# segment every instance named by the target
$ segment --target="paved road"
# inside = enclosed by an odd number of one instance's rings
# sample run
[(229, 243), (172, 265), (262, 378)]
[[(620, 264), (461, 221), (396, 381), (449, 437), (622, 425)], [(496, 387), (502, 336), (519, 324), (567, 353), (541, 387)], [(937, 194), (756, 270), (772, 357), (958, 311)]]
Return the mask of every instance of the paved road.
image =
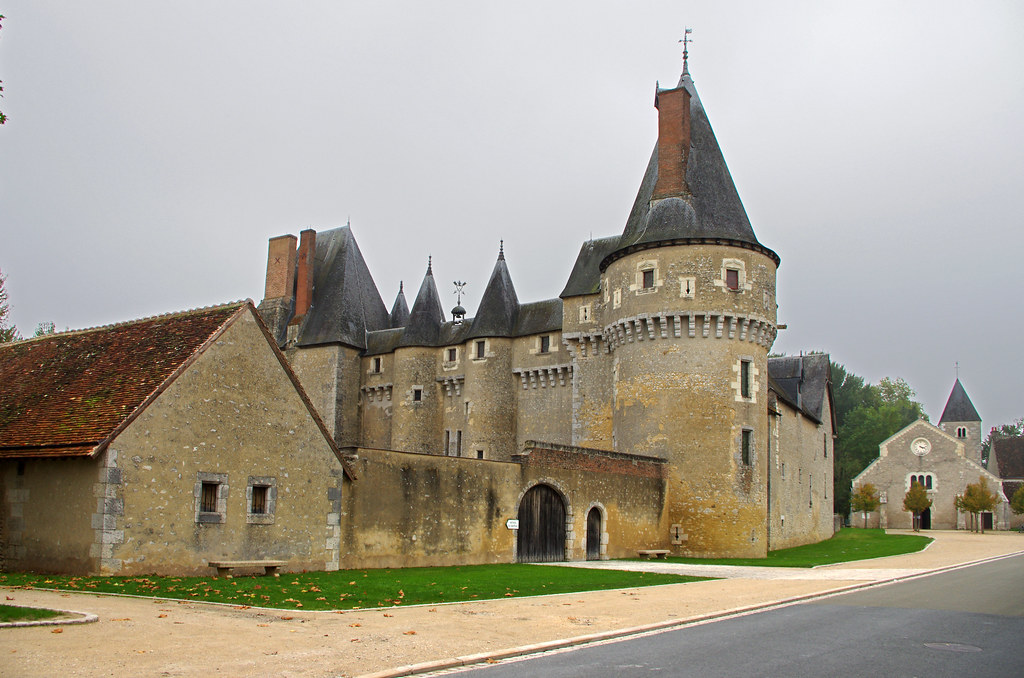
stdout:
[(1024, 671), (1024, 556), (1015, 556), (975, 566), (778, 609), (626, 640), (601, 644), (459, 672), (485, 678), (532, 676), (570, 677), (639, 676), (809, 676), (937, 676), (976, 677), (1021, 675)]

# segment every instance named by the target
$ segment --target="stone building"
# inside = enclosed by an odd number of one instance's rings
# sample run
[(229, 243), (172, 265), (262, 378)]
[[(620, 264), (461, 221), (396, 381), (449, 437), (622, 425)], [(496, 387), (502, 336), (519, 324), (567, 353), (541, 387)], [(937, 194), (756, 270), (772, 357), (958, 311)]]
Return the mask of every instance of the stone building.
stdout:
[[(1018, 437), (998, 438), (992, 441), (989, 461), (986, 467), (998, 473), (1002, 484), (1003, 495), (1008, 501), (1024, 484), (1024, 437)], [(1011, 511), (1008, 515), (1010, 529), (1017, 529), (1024, 526), (1024, 515), (1015, 515)]]
[(340, 496), (347, 464), (249, 301), (48, 336), (0, 345), (0, 569), (71, 573), (208, 574), (208, 560), (282, 559), (292, 570), (337, 568), (340, 554)]
[[(642, 522), (627, 512), (602, 511), (604, 554), (627, 555), (639, 548), (666, 548), (678, 554), (764, 556), (768, 549), (820, 540), (832, 535), (832, 408), (827, 355), (773, 360), (767, 357), (777, 332), (776, 271), (780, 257), (756, 238), (686, 66), (677, 87), (656, 90), (660, 135), (622, 234), (584, 242), (558, 298), (521, 303), (501, 249), (474, 318), (459, 306), (446, 321), (430, 263), (410, 309), (402, 288), (388, 312), (349, 227), (270, 239), (265, 294), (259, 309), (339, 445), (365, 465), (402, 453), (411, 468), (436, 455), (473, 462), (457, 462), (458, 472), (479, 473), (482, 464), (521, 463), (523, 450), (558, 451), (580, 465), (609, 454), (627, 465), (657, 460), (663, 484), (654, 495), (632, 498), (633, 506), (645, 505)], [(557, 501), (577, 517), (564, 528), (579, 541), (589, 529), (581, 512), (601, 498), (549, 473)], [(566, 553), (582, 554), (582, 547), (566, 543)], [(361, 530), (361, 519), (351, 514), (353, 530)], [(510, 519), (523, 507), (513, 503)]]
[[(933, 504), (921, 517), (921, 529), (969, 529), (969, 516), (955, 508), (955, 498), (965, 491), (966, 486), (984, 477), (990, 489), (999, 494), (1001, 501), (994, 512), (981, 515), (985, 529), (1007, 529), (1009, 525), (1009, 510), (999, 477), (983, 465), (982, 450), (981, 419), (958, 378), (951, 392), (937, 426), (923, 419), (912, 423), (881, 443), (879, 456), (851, 481), (854, 490), (868, 482), (878, 489), (881, 502), (880, 509), (867, 515), (867, 527), (909, 529), (913, 527), (911, 514), (903, 509), (903, 498), (914, 480), (923, 484)], [(865, 525), (862, 513), (851, 516), (851, 526)]]

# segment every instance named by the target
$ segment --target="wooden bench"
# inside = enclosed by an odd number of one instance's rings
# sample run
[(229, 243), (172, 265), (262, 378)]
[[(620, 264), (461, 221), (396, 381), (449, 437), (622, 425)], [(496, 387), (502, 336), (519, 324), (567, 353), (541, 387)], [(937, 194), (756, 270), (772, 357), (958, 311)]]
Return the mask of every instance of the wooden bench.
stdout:
[(669, 552), (669, 550), (653, 549), (646, 549), (642, 550), (638, 550), (638, 556), (643, 557), (649, 560), (652, 559), (665, 559)]
[(231, 571), (236, 568), (258, 568), (262, 567), (265, 575), (280, 576), (276, 570), (285, 565), (287, 561), (267, 560), (250, 560), (248, 561), (208, 561), (208, 566), (216, 568), (217, 572), (217, 576), (221, 576), (231, 578)]

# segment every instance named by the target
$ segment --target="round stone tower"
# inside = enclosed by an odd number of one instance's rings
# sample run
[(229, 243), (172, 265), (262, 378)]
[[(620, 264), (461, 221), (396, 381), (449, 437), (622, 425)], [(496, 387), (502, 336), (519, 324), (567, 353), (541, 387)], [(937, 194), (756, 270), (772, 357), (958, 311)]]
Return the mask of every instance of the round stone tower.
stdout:
[(660, 457), (669, 460), (664, 522), (665, 545), (675, 553), (732, 556), (764, 556), (767, 552), (767, 467), (770, 450), (767, 392), (767, 356), (776, 334), (776, 272), (780, 257), (757, 241), (686, 67), (677, 88), (657, 90), (655, 104), (659, 112), (659, 140), (624, 232), (615, 249), (601, 260), (601, 295), (596, 310), (612, 355), (613, 445), (617, 451)]

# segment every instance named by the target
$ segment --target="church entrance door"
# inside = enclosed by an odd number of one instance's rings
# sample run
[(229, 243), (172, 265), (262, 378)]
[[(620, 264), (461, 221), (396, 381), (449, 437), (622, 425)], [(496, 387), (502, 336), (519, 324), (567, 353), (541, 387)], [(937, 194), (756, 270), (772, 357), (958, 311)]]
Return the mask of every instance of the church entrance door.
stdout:
[(565, 505), (557, 491), (546, 485), (537, 485), (529, 490), (523, 497), (518, 512), (519, 526), (517, 534), (517, 554), (519, 562), (552, 562), (565, 560), (566, 514)]
[(931, 529), (931, 514), (930, 507), (922, 512), (919, 517), (919, 529)]
[(587, 527), (586, 556), (587, 560), (600, 560), (600, 548), (602, 527), (601, 522), (601, 515), (599, 509), (595, 507), (589, 511), (587, 518)]
[(982, 530), (986, 529), (990, 530), (993, 529), (993, 513), (989, 512), (983, 512), (981, 514)]

